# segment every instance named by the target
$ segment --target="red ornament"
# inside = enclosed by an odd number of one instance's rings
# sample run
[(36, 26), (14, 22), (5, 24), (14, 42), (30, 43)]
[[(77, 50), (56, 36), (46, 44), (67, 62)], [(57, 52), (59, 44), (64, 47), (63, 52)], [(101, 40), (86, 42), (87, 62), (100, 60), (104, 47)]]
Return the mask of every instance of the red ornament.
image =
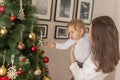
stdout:
[(18, 76), (19, 75), (23, 74), (23, 72), (21, 68), (17, 71)]
[(8, 76), (3, 76), (5, 77), (1, 76), (0, 75), (0, 80), (10, 80)]
[(26, 62), (26, 58), (22, 58), (21, 61), (22, 62)]
[(49, 72), (49, 68), (46, 68), (45, 71), (48, 72)]
[(1, 13), (5, 12), (5, 6), (0, 6), (0, 11)]
[(10, 18), (11, 21), (15, 21), (16, 19), (16, 18), (13, 14)]
[(42, 54), (46, 53), (44, 52), (46, 51), (42, 50)]
[(31, 50), (34, 54), (38, 49), (37, 46), (33, 45), (31, 46)]
[(49, 58), (45, 56), (43, 59), (44, 64), (45, 63), (48, 63), (49, 62)]

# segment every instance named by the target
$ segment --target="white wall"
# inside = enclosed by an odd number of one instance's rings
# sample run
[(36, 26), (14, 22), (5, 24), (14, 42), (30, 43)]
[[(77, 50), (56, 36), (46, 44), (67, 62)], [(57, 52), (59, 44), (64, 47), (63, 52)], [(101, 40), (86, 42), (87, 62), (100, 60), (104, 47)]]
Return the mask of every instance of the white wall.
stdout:
[(93, 0), (95, 1), (94, 6), (94, 11), (93, 18), (99, 16), (104, 15), (108, 15), (112, 17), (114, 16), (115, 2), (115, 0)]
[[(49, 68), (50, 75), (52, 79), (53, 80), (70, 80), (71, 76), (72, 76), (70, 71), (69, 70), (69, 66), (70, 62), (69, 57), (69, 53), (68, 49), (67, 51), (62, 51), (50, 48), (45, 46), (45, 54), (43, 54), (48, 56), (50, 60), (47, 64)], [(117, 21), (118, 21), (119, 17), (115, 15), (119, 15), (120, 18), (120, 10), (116, 10), (116, 4), (118, 4), (120, 3), (120, 0), (94, 0), (93, 18), (94, 18), (101, 15), (108, 15), (110, 16)], [(52, 14), (52, 20), (50, 21), (38, 21), (38, 23), (44, 24), (48, 24), (48, 35), (47, 39), (44, 40), (47, 41), (52, 41), (63, 42), (66, 40), (54, 39), (55, 24), (56, 25), (65, 25), (68, 23), (54, 22), (53, 18), (54, 20), (54, 13), (55, 5), (54, 5), (56, 0), (53, 0), (53, 6), (52, 11), (53, 9)], [(115, 80), (113, 79), (114, 77), (114, 73), (110, 75), (112, 77), (107, 77), (109, 78), (105, 80)], [(117, 75), (116, 78), (116, 80), (118, 80), (118, 77), (120, 80), (120, 77)], [(116, 23), (119, 25), (120, 25), (118, 22)], [(118, 68), (120, 72), (120, 66), (119, 68)], [(119, 2), (116, 3), (116, 1), (119, 1)], [(119, 14), (114, 14), (117, 13), (118, 13), (119, 11)], [(118, 71), (117, 70), (117, 74), (119, 73)], [(120, 5), (118, 5), (119, 6), (120, 8)]]
[[(116, 0), (116, 5), (115, 18), (117, 27), (119, 31), (120, 34), (120, 4), (119, 6), (120, 0)], [(120, 75), (119, 77), (120, 71), (120, 60), (116, 70), (115, 76), (115, 80), (120, 80)], [(120, 47), (120, 42), (119, 45)], [(120, 35), (119, 36), (120, 38)], [(119, 41), (120, 41), (120, 40), (119, 39)]]

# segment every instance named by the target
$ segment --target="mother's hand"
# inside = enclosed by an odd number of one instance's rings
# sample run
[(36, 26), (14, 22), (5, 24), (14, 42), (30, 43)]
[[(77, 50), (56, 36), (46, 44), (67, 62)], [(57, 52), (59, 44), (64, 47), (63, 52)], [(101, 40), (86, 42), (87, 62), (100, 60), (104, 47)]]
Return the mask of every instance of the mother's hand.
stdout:
[(70, 51), (70, 61), (71, 63), (75, 62), (74, 51), (76, 44), (75, 42), (75, 44), (71, 46)]

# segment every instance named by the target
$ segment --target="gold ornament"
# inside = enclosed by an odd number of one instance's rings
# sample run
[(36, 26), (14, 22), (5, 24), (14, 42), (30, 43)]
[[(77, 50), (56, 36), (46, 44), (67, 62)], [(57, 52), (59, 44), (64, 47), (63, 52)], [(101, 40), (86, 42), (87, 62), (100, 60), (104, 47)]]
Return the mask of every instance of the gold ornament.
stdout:
[(19, 42), (18, 47), (20, 50), (24, 50), (25, 49), (25, 45), (21, 42)]
[(36, 36), (35, 33), (31, 32), (30, 34), (29, 32), (29, 38), (33, 40), (37, 37)]
[(36, 67), (36, 69), (34, 73), (36, 75), (40, 75), (41, 73), (41, 69), (40, 71), (39, 67)]
[(25, 20), (25, 15), (23, 10), (25, 9), (20, 9), (19, 12), (18, 19), (23, 20)]
[(45, 75), (43, 80), (52, 80), (48, 77), (46, 76)]
[(7, 34), (8, 30), (7, 31), (6, 27), (2, 27), (1, 29), (0, 27), (0, 35), (4, 35)]
[(7, 68), (6, 70), (5, 66), (1, 66), (3, 67), (0, 67), (0, 75), (2, 76), (6, 74), (7, 72)]

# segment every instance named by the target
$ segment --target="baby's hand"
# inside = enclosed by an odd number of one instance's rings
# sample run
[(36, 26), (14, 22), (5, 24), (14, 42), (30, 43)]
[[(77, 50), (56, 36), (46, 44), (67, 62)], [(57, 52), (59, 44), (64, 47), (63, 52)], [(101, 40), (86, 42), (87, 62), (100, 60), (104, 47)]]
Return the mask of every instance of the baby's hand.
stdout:
[(47, 42), (46, 45), (52, 48), (55, 48), (56, 47), (56, 43), (54, 42)]

